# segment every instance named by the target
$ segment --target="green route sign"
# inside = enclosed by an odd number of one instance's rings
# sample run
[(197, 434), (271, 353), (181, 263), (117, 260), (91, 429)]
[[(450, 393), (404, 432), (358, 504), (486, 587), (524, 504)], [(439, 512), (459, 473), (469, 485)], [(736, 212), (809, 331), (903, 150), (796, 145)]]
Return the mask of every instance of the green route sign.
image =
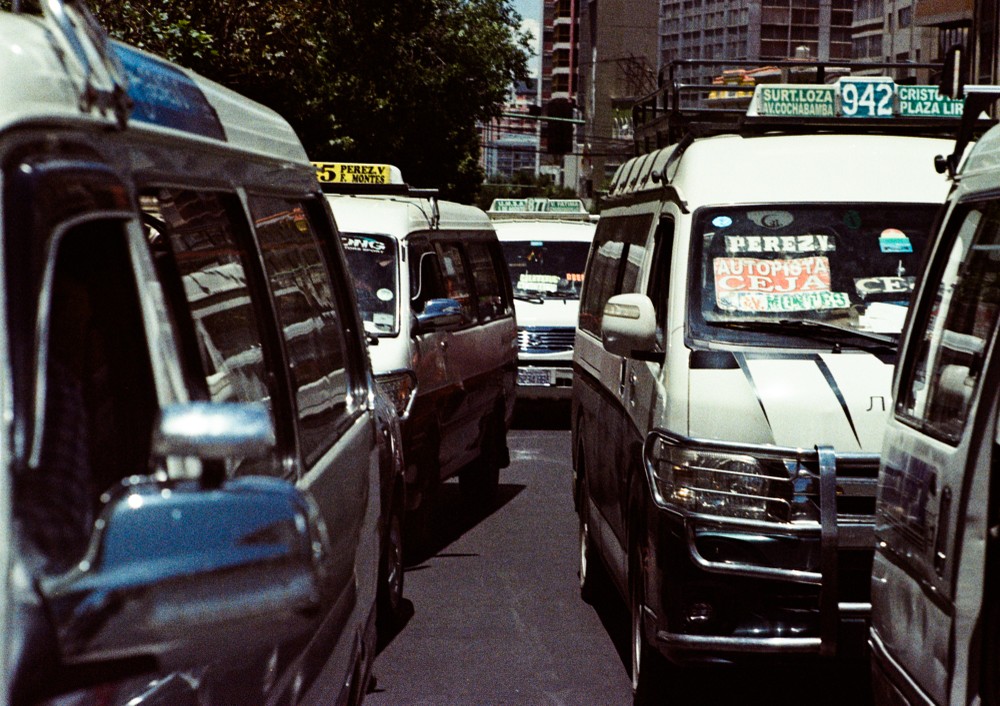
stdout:
[(813, 85), (797, 84), (761, 84), (756, 87), (753, 100), (747, 114), (753, 116), (817, 118), (893, 118), (898, 117), (961, 118), (964, 101), (940, 97), (936, 86), (922, 85), (900, 85), (886, 77), (865, 77), (854, 76), (841, 78), (832, 84)]

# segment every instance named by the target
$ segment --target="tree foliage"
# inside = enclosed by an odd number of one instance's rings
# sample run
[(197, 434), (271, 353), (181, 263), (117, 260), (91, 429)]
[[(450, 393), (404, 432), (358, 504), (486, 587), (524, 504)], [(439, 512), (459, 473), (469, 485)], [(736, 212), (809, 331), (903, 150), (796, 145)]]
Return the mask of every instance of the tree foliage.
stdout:
[(312, 159), (390, 162), (400, 167), (407, 181), (419, 186), (438, 186), (451, 198), (471, 202), (482, 180), (477, 123), (499, 116), (511, 83), (526, 76), (528, 37), (519, 30), (520, 18), (505, 0), (178, 0), (105, 0), (90, 5), (111, 35), (182, 64), (278, 111), (293, 124)]

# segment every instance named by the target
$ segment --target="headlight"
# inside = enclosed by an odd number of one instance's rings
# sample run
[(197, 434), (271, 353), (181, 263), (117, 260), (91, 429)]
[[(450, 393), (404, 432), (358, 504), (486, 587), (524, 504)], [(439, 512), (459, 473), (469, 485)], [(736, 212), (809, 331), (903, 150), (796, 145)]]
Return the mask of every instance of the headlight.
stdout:
[(376, 381), (381, 389), (392, 401), (400, 418), (404, 418), (408, 414), (410, 404), (416, 388), (416, 378), (411, 371), (399, 372), (376, 376)]
[(817, 478), (802, 467), (797, 458), (771, 457), (675, 445), (658, 434), (649, 437), (652, 445), (647, 454), (647, 472), (656, 504), (661, 507), (695, 513), (766, 522), (818, 521), (818, 507), (815, 501), (818, 491)]

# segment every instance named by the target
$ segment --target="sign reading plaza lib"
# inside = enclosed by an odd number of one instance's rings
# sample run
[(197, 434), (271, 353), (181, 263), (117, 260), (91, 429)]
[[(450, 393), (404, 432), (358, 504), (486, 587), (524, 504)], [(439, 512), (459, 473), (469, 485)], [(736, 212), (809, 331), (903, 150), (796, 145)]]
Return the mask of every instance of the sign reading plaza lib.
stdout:
[(813, 85), (801, 84), (762, 84), (757, 86), (747, 115), (779, 117), (858, 118), (924, 117), (929, 118), (961, 118), (963, 101), (941, 97), (936, 86), (898, 85), (889, 77), (842, 77), (832, 84)]

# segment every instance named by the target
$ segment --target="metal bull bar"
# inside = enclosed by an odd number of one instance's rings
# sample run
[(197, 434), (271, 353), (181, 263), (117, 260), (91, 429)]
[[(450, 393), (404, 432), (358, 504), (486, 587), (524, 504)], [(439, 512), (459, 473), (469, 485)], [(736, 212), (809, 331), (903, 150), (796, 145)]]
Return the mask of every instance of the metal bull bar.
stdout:
[[(819, 637), (756, 637), (695, 635), (660, 631), (657, 638), (666, 645), (694, 651), (726, 651), (760, 653), (818, 653), (823, 656), (834, 656), (837, 651), (838, 628), (843, 618), (868, 616), (871, 610), (871, 602), (840, 602), (839, 597), (839, 553), (841, 549), (873, 549), (873, 517), (852, 515), (853, 522), (838, 522), (838, 497), (874, 498), (876, 490), (875, 474), (838, 476), (838, 468), (855, 469), (877, 465), (877, 454), (853, 453), (837, 455), (831, 446), (818, 446), (812, 450), (690, 439), (657, 428), (648, 434), (643, 450), (644, 462), (655, 504), (662, 510), (677, 516), (683, 523), (688, 553), (692, 561), (704, 571), (734, 576), (791, 582), (819, 586)], [(737, 454), (773, 463), (792, 462), (818, 480), (819, 521), (782, 522), (709, 514), (673, 501), (662, 492), (671, 488), (658, 481), (656, 450), (657, 443), (698, 452)], [(818, 538), (820, 542), (819, 567), (786, 568), (736, 561), (709, 560), (699, 551), (696, 540), (699, 527), (790, 538)]]

